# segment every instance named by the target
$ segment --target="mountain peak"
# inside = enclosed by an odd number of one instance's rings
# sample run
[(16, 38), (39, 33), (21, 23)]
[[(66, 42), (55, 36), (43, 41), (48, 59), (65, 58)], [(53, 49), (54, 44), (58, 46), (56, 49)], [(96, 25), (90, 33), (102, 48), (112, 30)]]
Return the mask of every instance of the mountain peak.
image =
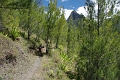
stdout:
[(70, 13), (72, 13), (79, 14), (75, 11), (77, 10), (74, 10)]
[(67, 21), (71, 20), (69, 19), (72, 18), (72, 20), (80, 19), (84, 18), (84, 15), (83, 14), (79, 14), (75, 11), (77, 10), (73, 10), (67, 20)]

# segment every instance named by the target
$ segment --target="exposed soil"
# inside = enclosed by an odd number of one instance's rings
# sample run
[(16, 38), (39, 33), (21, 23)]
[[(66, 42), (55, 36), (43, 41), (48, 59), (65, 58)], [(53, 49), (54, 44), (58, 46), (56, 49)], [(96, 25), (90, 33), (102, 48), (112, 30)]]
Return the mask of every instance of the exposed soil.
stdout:
[(21, 80), (31, 80), (33, 76), (37, 70), (40, 65), (40, 58), (38, 57), (36, 57), (36, 60), (33, 65), (32, 64), (28, 71), (25, 75), (21, 77)]
[[(0, 57), (1, 61), (2, 59), (0, 66), (0, 78), (2, 78), (2, 80), (30, 80), (32, 76), (37, 69), (40, 65), (40, 58), (38, 56), (34, 55), (36, 53), (32, 50), (29, 50), (28, 47), (29, 46), (25, 40), (21, 38), (21, 40), (20, 41), (16, 41), (14, 42), (8, 38), (0, 35), (1, 39), (0, 37), (0, 52), (1, 50)], [(11, 62), (10, 62), (5, 58), (8, 54), (9, 53), (16, 56), (15, 59), (16, 60), (14, 60)]]
[[(3, 59), (2, 63), (0, 65), (0, 80), (2, 79), (3, 80), (69, 80), (69, 79), (63, 71), (59, 69), (58, 65), (59, 57), (57, 53), (53, 49), (54, 54), (52, 54), (53, 56), (42, 55), (44, 56), (42, 57), (36, 56), (36, 54), (34, 50), (31, 50), (27, 47), (29, 47), (29, 45), (27, 41), (21, 38), (20, 39), (19, 41), (14, 41), (14, 42), (11, 40), (7, 38), (3, 37), (2, 40), (0, 37), (0, 50), (2, 50), (0, 54), (0, 59)], [(7, 54), (3, 53), (5, 52), (10, 52), (12, 54), (16, 56), (14, 61), (10, 62), (10, 63), (4, 58)], [(46, 49), (44, 47), (43, 52), (44, 54)], [(44, 44), (42, 41), (41, 42)]]

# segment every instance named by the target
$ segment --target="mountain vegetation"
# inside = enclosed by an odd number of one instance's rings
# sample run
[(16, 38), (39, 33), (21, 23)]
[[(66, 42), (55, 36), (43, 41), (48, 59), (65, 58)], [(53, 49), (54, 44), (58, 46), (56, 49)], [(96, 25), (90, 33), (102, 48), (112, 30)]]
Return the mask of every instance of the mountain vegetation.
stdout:
[[(45, 46), (46, 49), (45, 54), (55, 59), (54, 62), (58, 66), (53, 66), (63, 71), (65, 76), (66, 75), (71, 80), (120, 80), (120, 26), (120, 21), (119, 17), (120, 13), (118, 10), (115, 15), (114, 13), (114, 9), (116, 4), (120, 3), (115, 0), (97, 0), (97, 2), (93, 4), (90, 0), (86, 0), (86, 4), (85, 8), (87, 11), (88, 16), (86, 18), (83, 14), (79, 14), (75, 11), (72, 11), (72, 12), (67, 21), (66, 20), (64, 15), (64, 11), (63, 7), (58, 7), (57, 4), (57, 0), (50, 0), (50, 1), (47, 7), (43, 6), (42, 4), (42, 0), (0, 0), (0, 31), (2, 35), (1, 39), (0, 39), (2, 42), (2, 38), (7, 37), (11, 38), (14, 42), (18, 40), (18, 42), (20, 37), (24, 38), (26, 41), (30, 43), (30, 47), (35, 50), (35, 53), (37, 47), (44, 42)], [(19, 54), (14, 52), (13, 51), (14, 54), (11, 58), (15, 60), (15, 56)], [(53, 78), (55, 73), (54, 74), (52, 70), (49, 75), (49, 76)], [(6, 55), (8, 54), (0, 53), (0, 57), (1, 59), (1, 55)], [(97, 5), (98, 10), (96, 12), (96, 3)], [(56, 78), (61, 80), (60, 76)], [(56, 74), (60, 74), (59, 70)], [(1, 46), (0, 49), (2, 49)]]

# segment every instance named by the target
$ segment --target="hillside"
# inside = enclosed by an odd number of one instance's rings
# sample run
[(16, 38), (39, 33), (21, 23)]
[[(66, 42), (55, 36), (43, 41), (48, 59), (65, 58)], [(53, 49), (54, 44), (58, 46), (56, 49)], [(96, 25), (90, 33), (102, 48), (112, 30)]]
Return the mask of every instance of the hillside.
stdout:
[[(119, 18), (120, 12), (115, 10), (116, 14), (114, 14), (114, 9), (116, 4), (119, 3), (112, 0), (106, 1), (108, 0), (97, 1), (95, 5), (91, 5), (90, 0), (86, 0), (84, 8), (78, 8), (76, 12), (76, 10), (72, 11), (64, 8), (64, 6), (59, 7), (59, 1), (55, 0), (49, 0), (48, 6), (38, 5), (38, 2), (42, 2), (42, 0), (5, 0), (1, 0), (0, 3), (0, 80), (120, 80), (120, 33), (118, 28), (120, 27), (119, 23), (120, 16)], [(71, 12), (70, 16), (67, 22), (65, 18), (66, 13), (65, 12), (66, 10)], [(78, 12), (81, 13), (79, 9), (85, 9), (85, 14), (87, 11), (87, 17), (81, 14), (76, 13)], [(96, 4), (98, 4), (97, 6), (99, 10), (96, 10)]]
[[(0, 52), (1, 50), (0, 57), (0, 80), (56, 80), (60, 79), (65, 80), (69, 80), (61, 70), (60, 71), (57, 65), (57, 63), (55, 63), (56, 59), (59, 60), (59, 56), (58, 58), (54, 58), (59, 55), (57, 54), (51, 57), (49, 57), (46, 55), (45, 55), (42, 57), (36, 56), (36, 54), (34, 50), (29, 49), (30, 43), (26, 40), (21, 37), (19, 41), (13, 41), (8, 37), (3, 36), (5, 35), (0, 34)], [(61, 72), (59, 74), (57, 73), (52, 73), (55, 72), (59, 72), (57, 71)], [(7, 60), (6, 56), (10, 57)], [(43, 52), (45, 51), (43, 48)], [(12, 55), (12, 57), (10, 56), (8, 55)]]
[(1, 71), (0, 76), (3, 80), (20, 80), (21, 77), (24, 76), (24, 75), (27, 71), (29, 68), (32, 63), (33, 65), (33, 63), (35, 59), (35, 57), (32, 57), (33, 55), (29, 53), (33, 53), (31, 52), (27, 49), (27, 46), (24, 46), (28, 43), (26, 42), (21, 38), (20, 41), (17, 41), (13, 42), (10, 38), (6, 37), (1, 34), (0, 35), (0, 45), (1, 43), (0, 48), (0, 52), (1, 50), (0, 55), (0, 73)]

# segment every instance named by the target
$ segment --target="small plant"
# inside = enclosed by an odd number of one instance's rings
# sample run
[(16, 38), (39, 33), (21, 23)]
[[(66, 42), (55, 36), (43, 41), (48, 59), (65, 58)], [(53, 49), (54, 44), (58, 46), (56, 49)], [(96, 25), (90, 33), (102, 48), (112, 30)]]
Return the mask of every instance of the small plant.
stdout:
[(63, 52), (60, 53), (61, 59), (63, 62), (66, 62), (71, 60), (66, 53), (61, 53)]
[(17, 28), (18, 27), (12, 27), (9, 31), (9, 35), (14, 41), (18, 36), (19, 38), (19, 32)]
[(70, 67), (68, 67), (70, 63), (71, 65), (71, 60), (66, 53), (61, 53), (63, 52), (60, 53), (61, 59), (61, 65), (59, 67), (60, 69), (64, 71), (64, 72), (69, 71)]
[(48, 72), (49, 77), (54, 77), (54, 71), (53, 70), (49, 70), (49, 74)]
[(69, 68), (67, 64), (63, 63), (59, 65), (59, 68), (65, 72), (69, 71)]
[(26, 39), (27, 37), (25, 33), (26, 32), (19, 32), (22, 37)]

